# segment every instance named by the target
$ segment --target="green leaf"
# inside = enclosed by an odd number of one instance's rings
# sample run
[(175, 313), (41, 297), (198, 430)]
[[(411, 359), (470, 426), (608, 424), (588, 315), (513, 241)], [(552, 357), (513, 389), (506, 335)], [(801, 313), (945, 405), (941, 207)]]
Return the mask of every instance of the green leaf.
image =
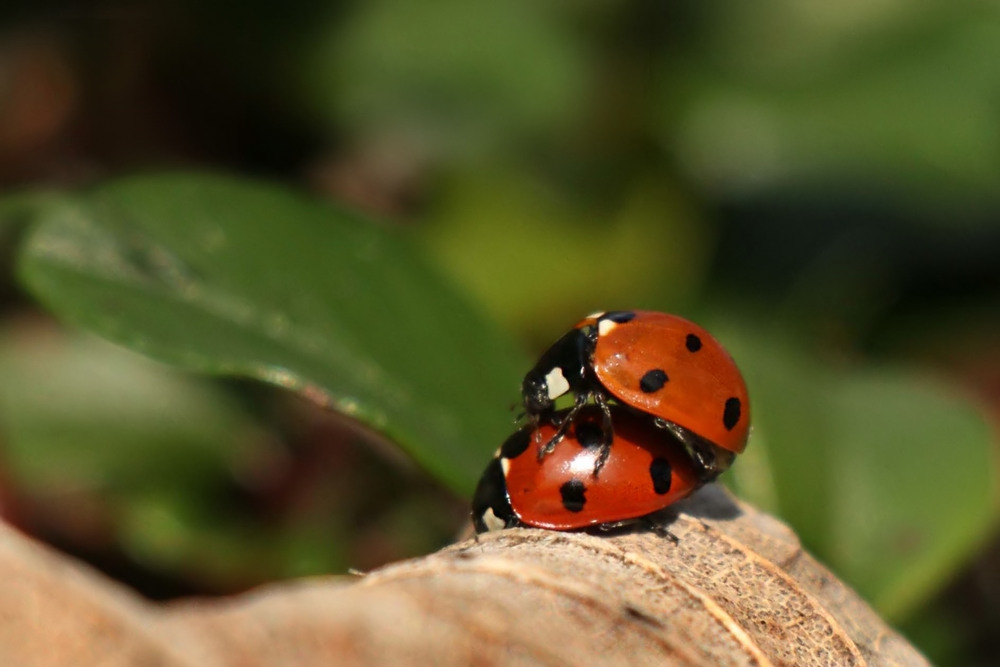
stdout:
[(389, 131), (410, 136), (419, 144), (459, 150), (510, 139), (526, 131), (541, 133), (557, 131), (570, 115), (586, 103), (586, 56), (583, 46), (559, 10), (543, 3), (521, 0), (473, 5), (457, 0), (414, 3), (403, 0), (379, 0), (356, 5), (345, 18), (339, 14), (312, 48), (303, 50), (302, 78), (319, 111), (336, 117), (338, 126), (348, 125), (363, 135)]
[(103, 494), (133, 494), (165, 479), (184, 480), (190, 491), (199, 479), (223, 476), (243, 461), (265, 454), (255, 425), (223, 392), (170, 371), (166, 367), (93, 338), (64, 337), (47, 330), (40, 336), (36, 325), (0, 329), (0, 423), (3, 435), (3, 462), (17, 482), (36, 494), (83, 491)]
[(808, 547), (890, 618), (902, 619), (949, 581), (952, 575), (979, 548), (998, 518), (998, 497), (991, 432), (983, 410), (937, 380), (900, 368), (889, 367), (847, 371), (823, 366), (800, 351), (794, 341), (782, 336), (756, 337), (744, 335), (721, 336), (741, 364), (752, 392), (754, 429), (747, 451), (733, 468), (730, 479), (743, 497), (788, 519)]
[[(423, 226), (420, 240), (446, 270), (498, 318), (542, 341), (554, 339), (561, 329), (578, 320), (582, 313), (667, 301), (676, 302), (690, 296), (704, 279), (711, 242), (710, 229), (691, 212), (666, 176), (651, 177), (635, 185), (616, 209), (596, 213), (531, 176), (496, 170), (484, 171), (467, 170), (461, 177), (454, 178)], [(594, 268), (583, 267), (581, 258), (593, 258)], [(605, 267), (641, 267), (641, 270), (609, 270)], [(494, 278), (505, 272), (509, 277), (502, 283)]]
[[(220, 501), (220, 489), (227, 489), (263, 461), (281, 461), (284, 453), (264, 437), (255, 421), (218, 388), (95, 338), (61, 335), (46, 324), (32, 321), (0, 329), (0, 418), (4, 476), (20, 506), (47, 535), (69, 529), (64, 541), (123, 548), (144, 567), (229, 588), (259, 581), (279, 570), (282, 562), (274, 556), (280, 536), (273, 526), (250, 525), (249, 516)], [(344, 567), (344, 542), (327, 523), (326, 572)]]
[(899, 617), (937, 591), (983, 542), (997, 517), (996, 463), (991, 446), (991, 431), (982, 410), (942, 384), (912, 372), (883, 370), (851, 375), (832, 398), (831, 411), (839, 417), (831, 420), (837, 477), (850, 481), (852, 492), (836, 498), (830, 528), (833, 558), (839, 568), (852, 574), (855, 585), (864, 592), (889, 616)]
[[(830, 5), (828, 11), (780, 0), (770, 0), (740, 9), (728, 3), (715, 3), (716, 17), (699, 43), (703, 51), (684, 61), (670, 61), (663, 85), (662, 135), (666, 145), (677, 151), (682, 167), (710, 187), (738, 195), (778, 187), (830, 187), (830, 183), (866, 187), (882, 197), (892, 196), (911, 206), (911, 214), (926, 218), (929, 206), (950, 226), (956, 223), (955, 209), (973, 212), (1000, 204), (997, 186), (1000, 170), (994, 147), (996, 103), (1000, 73), (1000, 14), (995, 5), (974, 2), (888, 3), (856, 3), (857, 10)], [(988, 225), (996, 217), (976, 215)]]
[(32, 291), (58, 315), (110, 339), (164, 361), (202, 372), (248, 376), (300, 391), (358, 419), (400, 443), (418, 462), (456, 490), (468, 493), (489, 455), (513, 426), (509, 406), (517, 396), (518, 378), (527, 364), (508, 339), (485, 321), (414, 254), (412, 247), (386, 230), (345, 212), (273, 185), (214, 175), (177, 174), (130, 178), (44, 209), (23, 249), (19, 274)]

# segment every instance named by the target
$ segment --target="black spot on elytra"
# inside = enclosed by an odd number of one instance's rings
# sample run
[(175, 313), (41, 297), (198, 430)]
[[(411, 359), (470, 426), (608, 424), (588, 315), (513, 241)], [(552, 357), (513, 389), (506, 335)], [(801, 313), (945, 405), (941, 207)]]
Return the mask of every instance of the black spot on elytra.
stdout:
[(560, 488), (560, 492), (563, 505), (567, 511), (576, 513), (582, 511), (586, 503), (585, 493), (587, 488), (584, 483), (579, 480), (572, 480), (563, 484)]
[(639, 387), (644, 393), (652, 393), (661, 389), (669, 379), (665, 371), (661, 369), (654, 369), (646, 372), (640, 380)]
[(650, 465), (650, 475), (655, 493), (659, 495), (666, 494), (671, 489), (672, 475), (672, 470), (668, 460), (661, 458), (655, 458)]
[(727, 430), (732, 430), (739, 421), (741, 414), (741, 401), (735, 397), (730, 397), (725, 403), (723, 418), (723, 424)]
[(500, 457), (508, 459), (512, 459), (516, 458), (525, 452), (528, 448), (531, 442), (533, 429), (529, 428), (522, 428), (517, 431), (508, 438), (502, 445), (500, 449)]
[(585, 448), (595, 448), (603, 445), (604, 437), (604, 431), (599, 425), (593, 422), (582, 422), (575, 427), (575, 438), (580, 445)]
[(635, 318), (636, 314), (632, 311), (609, 311), (600, 318), (602, 320), (610, 320), (616, 323), (621, 324), (626, 323)]
[(688, 351), (693, 353), (699, 351), (702, 347), (702, 341), (697, 335), (693, 334), (687, 334), (685, 341), (685, 345)]

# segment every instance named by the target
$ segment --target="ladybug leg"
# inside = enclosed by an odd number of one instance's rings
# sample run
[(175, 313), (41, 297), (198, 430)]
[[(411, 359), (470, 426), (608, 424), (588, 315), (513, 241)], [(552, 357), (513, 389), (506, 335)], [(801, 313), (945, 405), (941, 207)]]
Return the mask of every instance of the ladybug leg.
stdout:
[(680, 542), (679, 538), (671, 532), (666, 526), (651, 515), (636, 518), (598, 524), (590, 528), (590, 530), (604, 534), (615, 532), (622, 530), (646, 529), (656, 534), (657, 536), (665, 538), (676, 544)]
[(729, 468), (735, 457), (734, 453), (723, 449), (696, 435), (690, 431), (671, 422), (659, 418), (655, 420), (656, 426), (668, 431), (683, 444), (691, 457), (701, 482), (706, 483), (713, 481), (723, 472)]
[(676, 535), (669, 531), (669, 529), (661, 523), (653, 518), (647, 516), (641, 518), (641, 522), (650, 530), (660, 537), (665, 538), (672, 542), (674, 544), (679, 544), (680, 540)]
[(593, 397), (595, 402), (600, 408), (602, 412), (602, 440), (599, 453), (597, 458), (593, 472), (593, 477), (597, 478), (600, 471), (606, 463), (610, 455), (614, 435), (612, 418), (609, 406), (608, 407), (606, 396), (600, 392), (594, 392)]
[(588, 527), (586, 532), (602, 534), (616, 533), (620, 531), (626, 531), (633, 532), (637, 527), (641, 528), (646, 526), (642, 518), (632, 518), (618, 521), (608, 522), (598, 524)]
[[(545, 444), (540, 446), (538, 453), (538, 460), (540, 461), (554, 450), (556, 446), (565, 436), (580, 410), (587, 404), (589, 398), (587, 394), (577, 394), (575, 398), (574, 406), (568, 410), (566, 414), (557, 423), (553, 418), (553, 425), (558, 425), (558, 430)], [(536, 438), (540, 438), (540, 431), (536, 431)]]
[(700, 480), (703, 484), (714, 481), (719, 475), (730, 467), (735, 458), (735, 454), (719, 447), (701, 438), (697, 438), (689, 446)]

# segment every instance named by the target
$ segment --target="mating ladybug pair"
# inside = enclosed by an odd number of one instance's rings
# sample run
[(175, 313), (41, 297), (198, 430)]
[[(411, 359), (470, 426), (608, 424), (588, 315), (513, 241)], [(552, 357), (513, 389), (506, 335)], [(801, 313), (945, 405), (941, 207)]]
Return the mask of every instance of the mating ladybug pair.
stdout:
[(650, 311), (617, 311), (591, 314), (553, 344), (524, 378), (521, 395), (529, 422), (505, 441), (483, 474), (473, 498), (473, 521), (478, 532), (523, 525), (562, 530), (623, 525), (670, 505), (715, 478), (744, 450), (749, 432), (749, 407), (746, 387), (738, 368), (723, 347), (704, 329), (677, 316)]

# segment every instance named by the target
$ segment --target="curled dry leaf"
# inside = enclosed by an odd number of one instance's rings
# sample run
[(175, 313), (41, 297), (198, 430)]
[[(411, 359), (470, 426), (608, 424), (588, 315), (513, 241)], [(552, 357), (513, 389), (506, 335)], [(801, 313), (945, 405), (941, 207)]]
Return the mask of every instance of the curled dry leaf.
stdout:
[(388, 566), (360, 578), (315, 579), (275, 585), (234, 599), (184, 602), (159, 608), (136, 600), (109, 583), (8, 531), (0, 541), (0, 663), (11, 664), (307, 665), (627, 664), (632, 665), (926, 665), (924, 658), (878, 618), (871, 608), (804, 552), (786, 525), (733, 500), (719, 488), (707, 487), (677, 508), (668, 527), (677, 541), (648, 531), (601, 535), (513, 529), (469, 539), (428, 556)]

